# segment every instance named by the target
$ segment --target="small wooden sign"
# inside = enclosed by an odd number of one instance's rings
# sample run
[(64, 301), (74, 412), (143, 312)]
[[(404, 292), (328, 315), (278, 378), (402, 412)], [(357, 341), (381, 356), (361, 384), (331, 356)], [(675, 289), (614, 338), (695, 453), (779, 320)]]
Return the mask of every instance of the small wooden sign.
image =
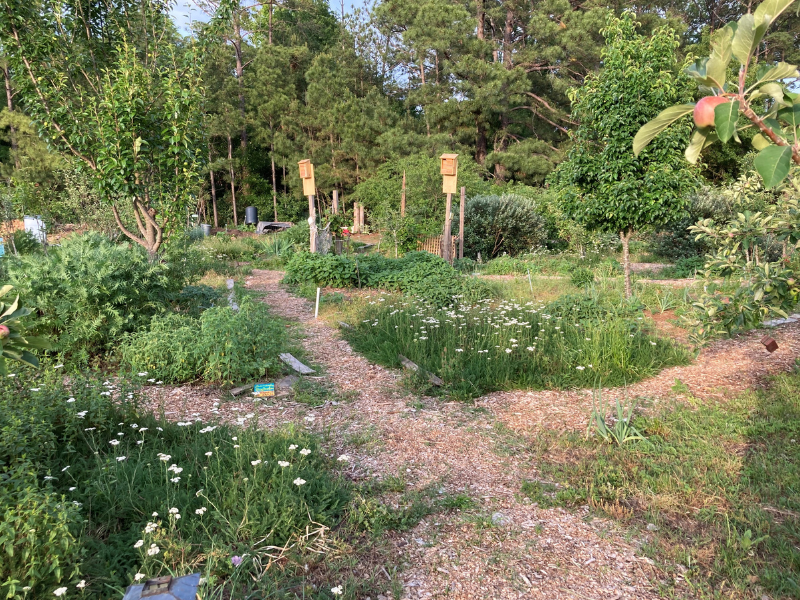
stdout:
[(270, 397), (275, 396), (275, 383), (260, 383), (254, 385), (253, 392), (254, 397)]

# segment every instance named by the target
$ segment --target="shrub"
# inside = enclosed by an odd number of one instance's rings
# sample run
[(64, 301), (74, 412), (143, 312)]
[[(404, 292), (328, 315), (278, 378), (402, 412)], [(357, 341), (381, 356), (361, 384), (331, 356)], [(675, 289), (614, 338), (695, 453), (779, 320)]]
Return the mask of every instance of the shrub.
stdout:
[(17, 254), (22, 255), (35, 254), (39, 254), (43, 253), (43, 247), (39, 240), (30, 232), (26, 230), (16, 230), (13, 234), (13, 244)]
[(482, 284), (461, 274), (442, 259), (427, 252), (411, 252), (398, 259), (392, 259), (377, 255), (368, 255), (361, 258), (303, 253), (296, 254), (287, 265), (285, 282), (292, 284), (303, 284), (312, 283), (319, 286), (345, 287), (360, 286), (398, 291), (423, 298), (432, 303), (441, 306), (452, 302), (454, 296), (464, 296), (476, 299), (488, 293)]
[(32, 255), (19, 257), (8, 262), (9, 279), (37, 310), (38, 318), (33, 331), (53, 340), (55, 350), (72, 360), (84, 362), (91, 356), (107, 349), (124, 334), (147, 324), (152, 316), (167, 310), (187, 282), (186, 278), (197, 276), (193, 268), (170, 262), (151, 262), (142, 247), (126, 243), (116, 244), (96, 233), (68, 238), (60, 248), (51, 248), (47, 255)]
[(288, 348), (284, 324), (270, 315), (266, 304), (245, 299), (237, 313), (228, 307), (218, 306), (204, 311), (198, 319), (188, 315), (172, 314), (154, 318), (148, 328), (127, 336), (121, 348), (122, 361), (134, 372), (148, 372), (152, 378), (172, 383), (186, 382), (201, 378), (207, 381), (226, 382), (232, 383), (261, 377), (278, 375), (282, 366), (277, 356)]
[(676, 261), (675, 265), (662, 269), (658, 276), (665, 278), (691, 278), (695, 276), (698, 271), (703, 271), (706, 259), (702, 256), (690, 256), (692, 257), (681, 258)]
[[(0, 353), (0, 375), (7, 375), (7, 359), (15, 360), (34, 366), (38, 366), (38, 359), (32, 351), (38, 349), (47, 349), (51, 346), (46, 339), (26, 335), (26, 330), (21, 320), (31, 313), (31, 309), (19, 306), (19, 295), (10, 306), (0, 300)], [(0, 288), (0, 298), (4, 298), (7, 294), (13, 290), (13, 286), (7, 285)]]
[[(266, 590), (276, 578), (289, 577), (282, 569), (271, 569), (266, 575), (258, 570), (257, 559), (266, 546), (280, 546), (320, 524), (333, 528), (339, 521), (349, 497), (345, 482), (331, 473), (331, 464), (313, 437), (290, 429), (280, 432), (260, 430), (256, 416), (246, 430), (194, 422), (169, 423), (139, 410), (137, 390), (121, 382), (105, 382), (76, 375), (68, 383), (52, 369), (39, 378), (2, 378), (0, 387), (0, 469), (0, 539), (4, 539), (0, 585), (5, 593), (11, 580), (18, 580), (16, 597), (23, 596), (18, 587), (31, 585), (28, 597), (50, 598), (56, 586), (74, 587), (81, 578), (88, 584), (84, 592), (89, 598), (108, 599), (111, 589), (122, 589), (133, 582), (136, 572), (150, 577), (177, 572), (202, 571), (212, 585), (220, 586), (232, 573), (231, 555), (249, 555), (237, 569), (247, 582), (259, 572)], [(232, 581), (220, 597), (247, 597)], [(13, 558), (7, 554), (7, 541), (17, 541)], [(157, 554), (147, 555), (152, 543), (158, 548)]]
[(483, 259), (493, 258), (505, 253), (513, 256), (524, 252), (528, 252), (543, 245), (547, 238), (546, 220), (539, 214), (535, 201), (525, 197), (509, 194), (500, 196), (494, 195), (472, 197), (467, 203), (465, 212), (466, 220), (464, 243), (465, 255), (475, 259), (479, 251)]

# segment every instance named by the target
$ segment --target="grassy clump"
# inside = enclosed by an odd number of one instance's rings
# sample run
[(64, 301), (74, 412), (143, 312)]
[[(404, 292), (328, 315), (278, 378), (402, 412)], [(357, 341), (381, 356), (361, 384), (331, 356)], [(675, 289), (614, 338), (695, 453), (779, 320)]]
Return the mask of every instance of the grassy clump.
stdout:
[[(151, 576), (201, 571), (207, 580), (203, 597), (249, 597), (254, 592), (280, 595), (303, 571), (302, 564), (269, 570), (264, 568), (275, 549), (322, 525), (330, 527), (340, 522), (349, 497), (347, 485), (331, 471), (332, 462), (321, 453), (316, 439), (300, 431), (265, 432), (258, 428), (257, 410), (244, 416), (252, 425), (244, 430), (195, 422), (170, 423), (142, 412), (137, 405), (137, 391), (131, 386), (74, 376), (66, 386), (55, 370), (33, 386), (17, 377), (0, 381), (0, 481), (0, 539), (5, 549), (0, 564), (0, 593), (13, 597), (50, 598), (57, 587), (68, 587), (68, 598), (80, 592), (76, 587), (82, 579), (86, 586), (81, 592), (90, 599), (116, 596), (140, 574)], [(230, 560), (235, 555), (243, 558), (238, 567)]]
[(201, 379), (208, 381), (233, 383), (266, 375), (273, 377), (280, 374), (282, 369), (279, 354), (288, 350), (289, 344), (285, 326), (282, 321), (273, 317), (264, 303), (245, 298), (238, 312), (223, 306), (206, 309), (199, 318), (175, 313), (154, 318), (149, 328), (128, 336), (121, 348), (122, 361), (134, 372), (147, 371), (155, 378), (171, 384)]
[(661, 411), (655, 416), (637, 418), (636, 424), (648, 441), (617, 446), (571, 436), (557, 437), (544, 447), (539, 468), (546, 478), (560, 483), (556, 486), (527, 481), (523, 486), (523, 494), (546, 505), (574, 505), (588, 503), (604, 512), (633, 524), (651, 523), (659, 529), (646, 550), (662, 561), (667, 574), (675, 575), (675, 562), (689, 569), (683, 576), (702, 597), (716, 597), (716, 590), (725, 589), (731, 598), (761, 597), (764, 592), (775, 598), (800, 598), (800, 404), (800, 373), (777, 377), (768, 391), (750, 392), (734, 401), (691, 408), (681, 404)]
[(440, 376), (451, 393), (462, 398), (477, 397), (493, 390), (526, 387), (540, 389), (590, 387), (600, 380), (609, 385), (623, 385), (653, 375), (663, 368), (688, 362), (689, 356), (685, 350), (667, 340), (650, 336), (636, 320), (614, 317), (580, 320), (563, 317), (541, 304), (506, 301), (493, 305), (487, 301), (439, 308), (421, 301), (401, 300), (378, 296), (367, 304), (356, 327), (343, 331), (355, 349), (374, 361), (391, 366), (399, 366), (398, 354), (405, 355), (424, 369)]

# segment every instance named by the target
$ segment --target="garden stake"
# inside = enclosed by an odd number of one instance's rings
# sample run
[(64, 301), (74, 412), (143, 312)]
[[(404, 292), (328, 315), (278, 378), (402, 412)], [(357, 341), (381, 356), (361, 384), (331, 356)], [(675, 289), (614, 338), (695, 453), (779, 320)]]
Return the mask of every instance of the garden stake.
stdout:
[(533, 295), (532, 280), (530, 270), (530, 269), (528, 266), (528, 271), (529, 283), (532, 295)]
[(315, 315), (315, 319), (319, 318), (318, 317), (318, 314), (320, 298), (320, 289), (322, 289), (318, 287), (317, 289), (316, 298)]

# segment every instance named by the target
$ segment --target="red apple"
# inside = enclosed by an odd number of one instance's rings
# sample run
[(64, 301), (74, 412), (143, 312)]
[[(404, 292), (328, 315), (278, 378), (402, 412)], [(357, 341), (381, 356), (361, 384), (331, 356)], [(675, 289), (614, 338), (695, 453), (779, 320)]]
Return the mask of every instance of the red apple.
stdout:
[(708, 96), (700, 99), (695, 106), (693, 113), (694, 122), (697, 126), (702, 128), (714, 126), (715, 118), (715, 107), (729, 101), (727, 98), (719, 96)]
[(4, 339), (8, 337), (10, 334), (10, 330), (8, 326), (4, 325), (0, 325), (0, 339)]

